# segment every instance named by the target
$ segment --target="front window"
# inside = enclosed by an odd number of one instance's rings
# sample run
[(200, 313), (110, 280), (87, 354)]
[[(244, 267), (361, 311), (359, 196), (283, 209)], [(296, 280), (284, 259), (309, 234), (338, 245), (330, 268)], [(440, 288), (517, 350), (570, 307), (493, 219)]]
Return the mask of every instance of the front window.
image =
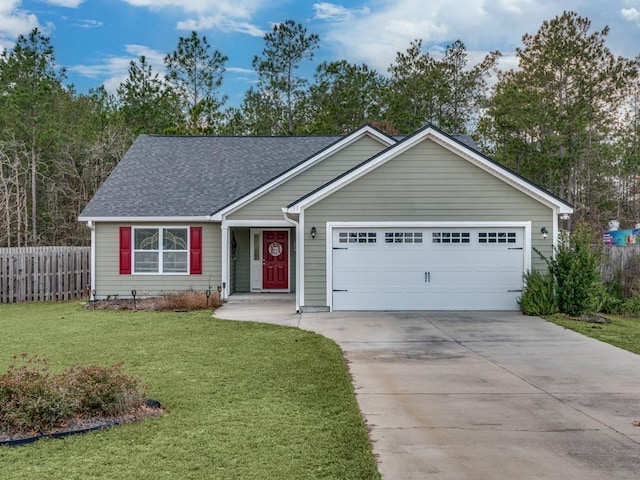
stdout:
[(188, 273), (188, 227), (167, 227), (151, 228), (134, 228), (134, 273)]

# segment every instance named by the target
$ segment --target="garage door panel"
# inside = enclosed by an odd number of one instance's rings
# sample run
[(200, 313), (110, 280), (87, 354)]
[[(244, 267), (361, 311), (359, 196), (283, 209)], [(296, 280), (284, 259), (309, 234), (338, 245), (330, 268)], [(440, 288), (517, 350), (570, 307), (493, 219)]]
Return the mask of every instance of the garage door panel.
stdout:
[(493, 309), (512, 310), (517, 308), (517, 300), (522, 286), (524, 229), (520, 228), (461, 228), (369, 229), (335, 229), (333, 237), (334, 246), (332, 267), (333, 295), (333, 308), (337, 310), (456, 310)]

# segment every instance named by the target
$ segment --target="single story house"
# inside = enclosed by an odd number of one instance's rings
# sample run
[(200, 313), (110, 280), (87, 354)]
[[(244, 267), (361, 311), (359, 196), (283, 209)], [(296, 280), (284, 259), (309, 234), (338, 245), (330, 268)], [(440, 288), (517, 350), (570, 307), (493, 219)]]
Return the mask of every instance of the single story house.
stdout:
[(550, 256), (558, 240), (559, 219), (573, 212), (569, 204), (483, 155), (469, 137), (448, 135), (430, 125), (406, 137), (392, 137), (367, 124), (345, 136), (289, 136), (285, 137), (179, 136), (143, 135), (138, 138), (78, 218), (91, 229), (92, 287), (94, 298), (155, 295), (168, 291), (221, 289), (224, 298), (236, 292), (295, 292), (297, 310), (515, 310), (523, 285), (523, 273), (546, 266), (533, 249)]

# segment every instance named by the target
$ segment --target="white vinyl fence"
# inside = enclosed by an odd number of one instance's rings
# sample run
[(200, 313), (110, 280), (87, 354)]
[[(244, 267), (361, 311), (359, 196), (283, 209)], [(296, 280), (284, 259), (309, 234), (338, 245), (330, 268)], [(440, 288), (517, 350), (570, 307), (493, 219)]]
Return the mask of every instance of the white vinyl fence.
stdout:
[(60, 301), (78, 298), (87, 295), (90, 283), (90, 247), (27, 247), (23, 248), (0, 248), (0, 303), (13, 303), (29, 301)]

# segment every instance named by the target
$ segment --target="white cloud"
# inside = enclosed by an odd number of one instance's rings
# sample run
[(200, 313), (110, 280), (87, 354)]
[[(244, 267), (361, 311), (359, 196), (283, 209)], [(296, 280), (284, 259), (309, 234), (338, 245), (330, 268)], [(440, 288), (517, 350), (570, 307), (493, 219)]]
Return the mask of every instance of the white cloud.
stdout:
[(46, 3), (51, 4), (49, 5), (64, 7), (72, 8), (76, 8), (80, 6), (84, 1), (85, 0), (46, 0)]
[(244, 68), (238, 67), (229, 67), (225, 69), (227, 72), (244, 74), (247, 75), (257, 75), (256, 71), (253, 69)]
[(177, 21), (176, 26), (177, 30), (195, 31), (215, 29), (225, 32), (238, 32), (261, 38), (265, 32), (257, 26), (249, 22), (254, 13), (268, 6), (268, 0), (135, 0), (123, 0), (128, 4), (138, 7), (145, 7), (158, 12), (163, 9), (177, 9), (189, 14), (195, 14), (197, 18), (190, 18)]
[(165, 53), (160, 52), (143, 45), (131, 44), (125, 45), (125, 50), (128, 55), (120, 56), (113, 56), (109, 57), (102, 63), (90, 65), (76, 65), (67, 68), (68, 71), (73, 72), (85, 77), (101, 79), (106, 77), (103, 83), (108, 92), (115, 92), (121, 83), (127, 80), (130, 62), (138, 60), (140, 56), (144, 55), (148, 64), (152, 67), (153, 71), (161, 76), (164, 75), (165, 70), (164, 61)]
[(0, 3), (0, 42), (4, 47), (8, 47), (14, 43), (13, 41), (18, 35), (27, 33), (35, 27), (39, 27), (39, 23), (36, 15), (27, 12), (19, 8), (23, 0), (2, 0)]
[(621, 10), (621, 14), (624, 19), (632, 22), (636, 22), (636, 23), (640, 22), (640, 12), (634, 7), (630, 7), (632, 8), (624, 8)]
[(349, 9), (343, 6), (327, 2), (313, 3), (313, 7), (315, 11), (315, 18), (323, 20), (336, 21), (348, 21), (353, 19), (356, 14), (366, 14), (370, 12), (369, 8), (366, 7), (360, 10)]
[(192, 12), (209, 15), (215, 14), (233, 18), (250, 18), (252, 13), (256, 11), (261, 6), (261, 2), (254, 0), (149, 0), (123, 0), (128, 4), (139, 7), (146, 7), (152, 10), (160, 10), (166, 8), (176, 8), (188, 12)]
[(176, 28), (179, 30), (194, 31), (218, 29), (224, 32), (238, 32), (247, 34), (251, 36), (259, 37), (263, 37), (265, 32), (257, 26), (246, 22), (238, 22), (230, 20), (220, 16), (202, 16), (197, 19), (191, 19), (177, 22)]
[(73, 25), (77, 27), (87, 29), (96, 28), (100, 28), (103, 26), (103, 22), (97, 20), (87, 19), (78, 19), (74, 20)]
[[(370, 11), (353, 15), (348, 22), (336, 21), (327, 23), (327, 30), (322, 34), (323, 46), (333, 48), (335, 57), (348, 59), (352, 62), (362, 62), (384, 73), (399, 52), (405, 52), (412, 40), (421, 39), (425, 48), (429, 49), (436, 45), (441, 47), (459, 39), (465, 44), (469, 57), (481, 59), (488, 51), (498, 49), (509, 55), (521, 41), (522, 35), (527, 32), (534, 33), (544, 20), (550, 19), (562, 13), (554, 0), (500, 0), (491, 2), (484, 0), (457, 0), (454, 8), (449, 0), (431, 0), (427, 3), (415, 0), (381, 0), (371, 5)], [(333, 11), (337, 14), (344, 8), (338, 5), (322, 3), (327, 16)], [(581, 4), (580, 0), (565, 0), (567, 10), (576, 9)]]

